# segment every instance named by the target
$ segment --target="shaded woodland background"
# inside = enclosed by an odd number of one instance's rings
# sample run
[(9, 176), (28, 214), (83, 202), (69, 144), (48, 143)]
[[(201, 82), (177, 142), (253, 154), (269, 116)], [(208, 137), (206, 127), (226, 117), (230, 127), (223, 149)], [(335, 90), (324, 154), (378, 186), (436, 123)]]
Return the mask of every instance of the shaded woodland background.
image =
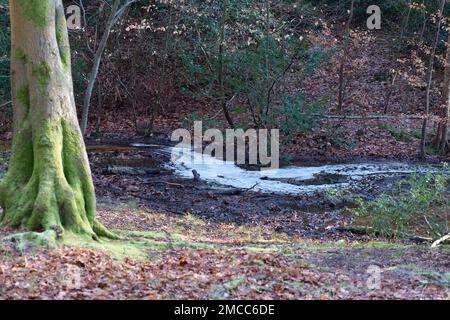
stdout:
[[(343, 155), (416, 157), (419, 153), (422, 120), (416, 118), (426, 113), (427, 82), (438, 23), (439, 0), (413, 1), (381, 0), (376, 3), (382, 10), (382, 29), (369, 31), (366, 27), (368, 0), (346, 1), (279, 1), (263, 0), (153, 1), (141, 0), (126, 6), (109, 35), (91, 98), (87, 136), (125, 136), (166, 134), (178, 127), (191, 127), (194, 120), (203, 120), (205, 127), (254, 127), (281, 128), (285, 150), (294, 154), (305, 153), (313, 155)], [(114, 1), (66, 1), (66, 5), (79, 5), (82, 9), (82, 29), (70, 31), (75, 91), (80, 118), (94, 60), (114, 6)], [(11, 109), (9, 91), (9, 36), (7, 0), (0, 0), (0, 94), (0, 131), (5, 140), (10, 140)], [(442, 19), (432, 67), (434, 71), (430, 88), (430, 114), (438, 116), (445, 101), (443, 88), (448, 19)], [(427, 123), (427, 154), (440, 153), (432, 148), (432, 141), (438, 122), (437, 118)], [(375, 115), (387, 115), (388, 119), (352, 119), (352, 117)], [(448, 18), (450, 8), (446, 6), (444, 16)], [(119, 8), (131, 1), (119, 1)], [(332, 114), (339, 117), (323, 117)]]

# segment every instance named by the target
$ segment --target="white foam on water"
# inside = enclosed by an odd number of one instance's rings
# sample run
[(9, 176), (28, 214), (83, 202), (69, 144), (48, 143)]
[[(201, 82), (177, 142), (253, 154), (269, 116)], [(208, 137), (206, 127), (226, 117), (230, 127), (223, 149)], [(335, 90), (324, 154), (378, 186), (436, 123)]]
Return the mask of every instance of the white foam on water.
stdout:
[[(196, 170), (200, 175), (201, 179), (211, 183), (238, 188), (252, 188), (252, 190), (267, 193), (292, 194), (310, 193), (338, 187), (347, 187), (370, 175), (389, 175), (401, 173), (411, 173), (415, 172), (419, 169), (411, 165), (397, 162), (379, 163), (345, 164), (299, 167), (294, 166), (276, 169), (257, 171), (249, 171), (236, 166), (234, 162), (220, 160), (211, 156), (197, 153), (188, 149), (178, 148), (164, 148), (164, 152), (170, 153), (172, 157), (171, 161), (167, 166), (175, 170), (175, 174), (187, 178), (193, 178), (192, 170)], [(277, 181), (271, 179), (290, 179), (301, 181), (312, 179), (319, 173), (332, 174), (338, 174), (350, 178), (349, 182), (334, 184), (312, 185), (296, 185), (283, 181)], [(269, 178), (269, 180), (263, 178)]]

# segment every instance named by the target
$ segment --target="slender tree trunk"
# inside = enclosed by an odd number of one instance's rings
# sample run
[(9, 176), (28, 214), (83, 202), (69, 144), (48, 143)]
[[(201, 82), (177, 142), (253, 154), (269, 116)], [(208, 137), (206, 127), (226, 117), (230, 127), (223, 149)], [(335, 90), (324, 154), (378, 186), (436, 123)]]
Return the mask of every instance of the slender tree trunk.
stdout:
[(160, 80), (157, 84), (156, 95), (156, 100), (154, 106), (150, 109), (149, 122), (147, 132), (150, 135), (154, 133), (155, 124), (156, 120), (162, 109), (163, 105), (167, 105), (169, 100), (168, 93), (168, 89), (170, 85), (170, 77), (167, 73), (169, 61), (169, 56), (172, 44), (173, 38), (173, 25), (174, 21), (173, 12), (173, 6), (170, 4), (168, 14), (168, 24), (165, 31), (164, 50), (163, 54), (161, 71)]
[(8, 173), (0, 185), (0, 206), (5, 210), (1, 219), (3, 225), (35, 231), (48, 231), (55, 235), (62, 235), (65, 230), (75, 233), (88, 235), (94, 238), (98, 236), (113, 236), (95, 218), (96, 206), (95, 193), (85, 147), (77, 119), (73, 90), (70, 60), (70, 50), (62, 0), (10, 0), (11, 31), (12, 35), (11, 45), (12, 91), (14, 110), (14, 134), (12, 150)]
[(219, 45), (219, 60), (218, 77), (218, 81), (220, 89), (220, 93), (223, 112), (226, 119), (231, 128), (234, 128), (234, 122), (229, 112), (228, 107), (228, 103), (227, 99), (225, 95), (224, 86), (224, 57), (225, 35), (225, 30), (228, 18), (228, 9), (229, 5), (228, 0), (223, 0), (223, 8), (221, 24), (220, 30)]
[(434, 147), (441, 152), (444, 155), (449, 148), (449, 137), (448, 132), (449, 128), (450, 106), (450, 33), (449, 33), (447, 41), (446, 64), (444, 74), (444, 79), (442, 91), (443, 104), (441, 114), (442, 119), (439, 123), (435, 139)]
[[(422, 44), (424, 40), (424, 35), (428, 19), (427, 14), (426, 8), (424, 9), (423, 10), (423, 21), (421, 31), (419, 37), (419, 43)], [(421, 4), (423, 5), (426, 3), (424, 2), (426, 1), (422, 0)]]
[(350, 29), (351, 23), (353, 19), (354, 9), (354, 4), (355, 0), (351, 0), (350, 9), (350, 14), (347, 23), (343, 39), (344, 43), (344, 47), (343, 54), (341, 60), (338, 75), (339, 73), (338, 96), (338, 108), (337, 106), (338, 111), (342, 111), (343, 107), (344, 93), (344, 72), (346, 60), (349, 53), (350, 39)]
[[(397, 48), (394, 54), (393, 59), (394, 63), (397, 63), (397, 60), (400, 55), (402, 47), (404, 41), (404, 37), (408, 27), (412, 8), (409, 0), (407, 4), (408, 6), (408, 12), (404, 22), (401, 27), (401, 32), (400, 37)], [(394, 73), (391, 85), (388, 89), (388, 91), (385, 100), (384, 111), (385, 115), (388, 112), (390, 104), (391, 97), (396, 85), (396, 82), (398, 74), (398, 69), (396, 69)]]
[(103, 107), (103, 99), (101, 87), (102, 86), (98, 85), (97, 92), (97, 110), (96, 114), (97, 114), (96, 129), (96, 133), (98, 136), (101, 132), (101, 122)]
[(107, 44), (112, 27), (115, 21), (115, 18), (119, 8), (120, 0), (115, 0), (110, 16), (108, 19), (103, 35), (94, 57), (93, 66), (89, 77), (88, 84), (84, 100), (82, 113), (81, 128), (82, 134), (85, 136), (88, 125), (88, 121), (90, 109), (91, 100), (95, 84), (98, 74), (101, 60), (102, 56)]
[[(265, 19), (265, 82), (266, 92), (269, 92), (271, 85), (271, 79), (270, 74), (271, 76), (270, 52), (270, 47), (271, 25), (271, 21), (270, 17), (271, 9), (271, 4), (270, 0), (265, 0), (265, 14), (266, 12)], [(265, 125), (268, 119), (267, 116), (270, 110), (270, 100), (267, 100), (264, 113), (263, 105), (261, 102), (261, 108), (259, 116), (263, 121)]]
[(426, 133), (429, 111), (430, 113), (430, 99), (432, 84), (433, 73), (435, 56), (437, 46), (439, 41), (440, 31), (442, 23), (443, 12), (445, 6), (446, 0), (441, 0), (441, 2), (438, 14), (438, 20), (436, 28), (436, 32), (432, 50), (430, 54), (430, 57), (428, 69), (427, 87), (426, 94), (426, 101), (425, 110), (426, 116), (423, 121), (421, 135), (422, 133), (421, 148), (421, 154), (422, 158), (426, 157)]

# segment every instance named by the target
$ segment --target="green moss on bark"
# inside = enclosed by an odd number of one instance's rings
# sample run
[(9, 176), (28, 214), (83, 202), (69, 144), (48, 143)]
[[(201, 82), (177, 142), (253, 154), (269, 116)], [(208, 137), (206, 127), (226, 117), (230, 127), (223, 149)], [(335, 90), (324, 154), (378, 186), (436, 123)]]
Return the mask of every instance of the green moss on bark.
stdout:
[[(78, 234), (82, 234), (96, 239), (100, 236), (114, 238), (115, 236), (104, 228), (95, 218), (96, 205), (94, 188), (87, 159), (79, 130), (64, 120), (50, 121), (45, 118), (34, 126), (18, 132), (12, 150), (13, 156), (10, 162), (10, 168), (0, 188), (0, 204), (5, 211), (3, 224), (14, 227), (21, 227), (29, 231), (52, 230), (61, 236), (65, 230)], [(27, 144), (32, 138), (32, 144)]]
[(47, 86), (49, 84), (51, 75), (51, 69), (48, 63), (44, 61), (42, 62), (36, 66), (34, 66), (32, 71), (33, 75), (37, 78), (38, 83), (43, 87)]
[(19, 62), (25, 65), (28, 62), (28, 58), (26, 54), (23, 49), (19, 48), (15, 50), (14, 55), (14, 59)]
[(60, 56), (63, 67), (66, 72), (70, 71), (71, 66), (71, 62), (70, 49), (67, 33), (67, 27), (65, 17), (57, 16), (56, 25), (56, 37)]
[(24, 16), (32, 22), (39, 27), (45, 27), (48, 23), (50, 15), (51, 5), (51, 0), (18, 0), (18, 1), (24, 12)]
[(28, 108), (30, 107), (30, 99), (29, 88), (28, 86), (24, 86), (20, 88), (19, 88), (17, 92), (16, 97), (17, 101), (21, 103), (24, 106)]

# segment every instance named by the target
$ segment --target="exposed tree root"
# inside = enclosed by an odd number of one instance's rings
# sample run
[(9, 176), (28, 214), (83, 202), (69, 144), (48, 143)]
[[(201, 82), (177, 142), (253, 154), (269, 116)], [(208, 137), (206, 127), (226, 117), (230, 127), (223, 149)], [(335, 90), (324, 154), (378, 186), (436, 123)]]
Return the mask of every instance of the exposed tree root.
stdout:
[(100, 237), (117, 238), (95, 219), (96, 202), (94, 188), (87, 159), (80, 138), (79, 132), (63, 120), (52, 123), (47, 123), (33, 133), (33, 142), (29, 136), (31, 129), (25, 120), (15, 140), (8, 173), (0, 187), (0, 205), (4, 210), (2, 225), (33, 231), (53, 231), (58, 238), (66, 231), (91, 236), (94, 240)]

